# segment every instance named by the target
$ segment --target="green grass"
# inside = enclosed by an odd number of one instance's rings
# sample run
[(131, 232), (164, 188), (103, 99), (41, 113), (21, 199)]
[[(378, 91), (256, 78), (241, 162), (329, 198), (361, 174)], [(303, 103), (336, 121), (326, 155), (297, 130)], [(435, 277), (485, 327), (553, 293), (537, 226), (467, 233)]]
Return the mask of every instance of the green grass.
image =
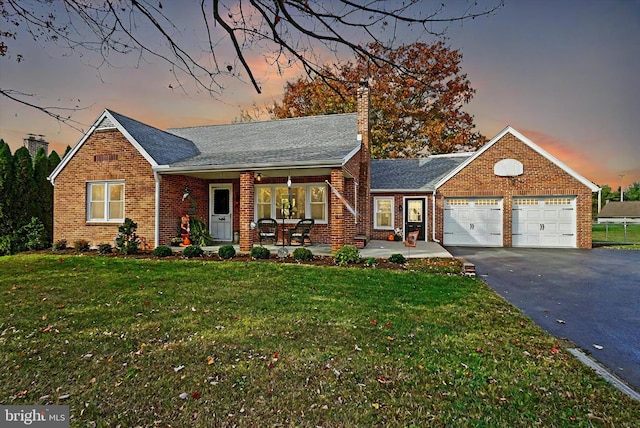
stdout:
[(626, 237), (625, 239), (624, 226), (619, 224), (607, 224), (609, 225), (593, 223), (592, 228), (592, 241), (595, 243), (614, 243), (618, 244), (623, 243), (639, 245), (640, 243), (640, 224), (628, 225), (627, 224)]
[(552, 338), (477, 280), (458, 276), (432, 275), (416, 272), (260, 263), (138, 260), (109, 257), (18, 255), (0, 259), (0, 404), (69, 404), (73, 426), (375, 426), (635, 426), (640, 419), (639, 406), (579, 363)]

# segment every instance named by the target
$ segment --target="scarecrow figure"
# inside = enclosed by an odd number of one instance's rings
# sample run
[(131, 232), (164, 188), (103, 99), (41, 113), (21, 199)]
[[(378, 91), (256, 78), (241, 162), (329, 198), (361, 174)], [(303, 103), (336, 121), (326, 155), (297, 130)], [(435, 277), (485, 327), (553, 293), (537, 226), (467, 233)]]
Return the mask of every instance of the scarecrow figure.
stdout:
[(191, 242), (189, 238), (190, 232), (190, 223), (189, 216), (188, 214), (181, 217), (181, 236), (183, 240), (181, 246), (187, 246), (191, 245)]

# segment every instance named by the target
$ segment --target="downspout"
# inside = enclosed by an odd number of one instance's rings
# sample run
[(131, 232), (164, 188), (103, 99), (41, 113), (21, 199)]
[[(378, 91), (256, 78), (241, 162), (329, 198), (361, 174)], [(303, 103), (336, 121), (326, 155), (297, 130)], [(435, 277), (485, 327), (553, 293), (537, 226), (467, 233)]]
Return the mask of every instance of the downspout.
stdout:
[(160, 183), (158, 171), (154, 171), (155, 187), (155, 215), (154, 238), (154, 244), (156, 249), (159, 245), (159, 233), (160, 211)]
[(436, 229), (435, 231), (436, 223), (436, 206), (435, 191), (433, 191), (432, 194), (432, 240), (437, 243), (441, 243), (440, 242), (437, 238), (436, 240)]
[(597, 214), (599, 214), (601, 210), (601, 192), (602, 188), (599, 188), (598, 191), (598, 205)]

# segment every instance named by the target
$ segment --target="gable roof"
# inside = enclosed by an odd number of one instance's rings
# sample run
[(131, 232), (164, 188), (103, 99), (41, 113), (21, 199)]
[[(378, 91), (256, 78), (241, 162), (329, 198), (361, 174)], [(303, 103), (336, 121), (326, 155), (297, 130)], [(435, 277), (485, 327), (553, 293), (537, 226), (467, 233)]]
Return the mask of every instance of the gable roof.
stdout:
[(110, 110), (105, 110), (112, 118), (116, 120), (120, 127), (116, 126), (130, 141), (138, 144), (142, 150), (150, 156), (153, 161), (152, 164), (160, 165), (173, 163), (198, 155), (199, 151), (195, 144), (187, 139), (168, 132), (163, 131)]
[(398, 159), (379, 159), (371, 160), (371, 192), (394, 191), (424, 191), (431, 192), (435, 190), (435, 184), (445, 175), (469, 158), (474, 153), (468, 152), (443, 155), (435, 155), (424, 158)]
[(589, 180), (579, 174), (573, 170), (519, 132), (514, 129), (509, 125), (490, 141), (483, 146), (465, 161), (438, 181), (435, 186), (437, 188), (444, 184), (475, 159), (490, 148), (505, 135), (509, 133), (516, 137), (522, 142), (554, 164), (594, 192), (598, 191), (599, 187)]
[(182, 160), (163, 167), (175, 170), (193, 170), (201, 168), (227, 169), (236, 168), (303, 165), (318, 166), (341, 166), (361, 147), (357, 139), (357, 122), (355, 113), (347, 114), (324, 115), (265, 121), (169, 129), (168, 132), (191, 141), (198, 147), (200, 153), (194, 157)]
[(125, 136), (128, 140), (153, 167), (168, 162), (172, 163), (198, 154), (199, 152), (196, 146), (188, 140), (170, 133), (163, 131), (115, 112), (105, 109), (89, 130), (65, 157), (61, 161), (48, 178), (53, 183), (56, 177), (96, 130), (109, 129), (116, 129)]
[(604, 207), (601, 210), (597, 217), (629, 217), (640, 218), (640, 201), (608, 201)]

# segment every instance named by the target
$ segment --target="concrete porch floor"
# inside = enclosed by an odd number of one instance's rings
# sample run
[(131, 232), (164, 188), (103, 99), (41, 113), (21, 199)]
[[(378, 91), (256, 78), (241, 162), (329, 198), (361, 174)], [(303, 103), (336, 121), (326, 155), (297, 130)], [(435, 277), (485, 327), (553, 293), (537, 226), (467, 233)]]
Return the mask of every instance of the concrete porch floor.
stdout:
[[(413, 248), (409, 248), (404, 246), (403, 242), (376, 240), (371, 240), (365, 248), (360, 250), (360, 255), (364, 258), (387, 258), (393, 254), (399, 253), (409, 258), (451, 257), (453, 257), (447, 250), (437, 243), (433, 242), (417, 242), (417, 246)], [(332, 256), (330, 244), (314, 244), (312, 245), (305, 245), (314, 255), (325, 256)], [(217, 252), (220, 246), (229, 244), (221, 243), (216, 245), (203, 247), (206, 252)], [(281, 245), (268, 244), (263, 246), (269, 249), (272, 254), (276, 254)], [(301, 245), (285, 245), (290, 254)], [(235, 249), (239, 254), (239, 244), (234, 244)], [(253, 246), (260, 246), (257, 243)]]

